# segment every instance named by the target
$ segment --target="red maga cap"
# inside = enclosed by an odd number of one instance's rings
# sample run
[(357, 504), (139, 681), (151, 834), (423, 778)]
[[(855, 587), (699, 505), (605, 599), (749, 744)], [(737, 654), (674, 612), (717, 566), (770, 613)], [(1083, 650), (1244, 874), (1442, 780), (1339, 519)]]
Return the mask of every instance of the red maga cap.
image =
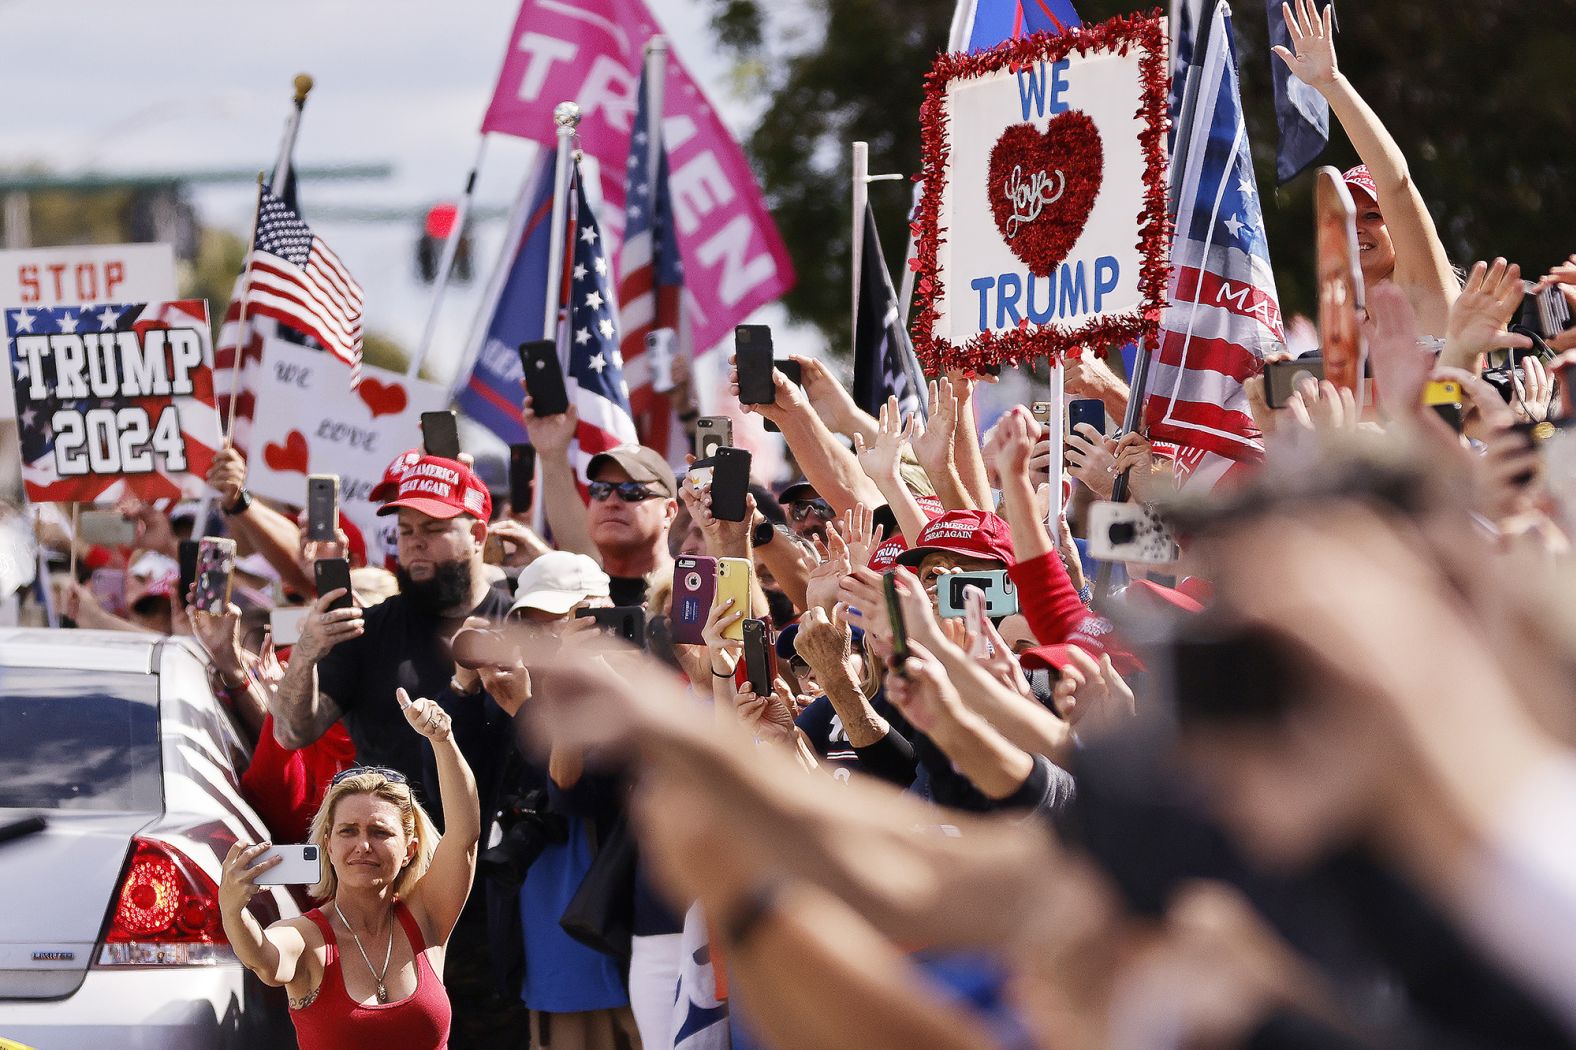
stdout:
[(417, 447), (404, 451), (386, 467), (382, 480), (369, 491), (368, 499), (373, 502), (385, 502), (397, 496), (399, 484), (406, 471), (424, 456), (424, 449)]
[(471, 469), (457, 461), (437, 456), (422, 456), (400, 478), (397, 497), (378, 510), (378, 515), (388, 515), (407, 507), (430, 517), (446, 520), (464, 514), (485, 522), (491, 517), (491, 496), (484, 483)]
[(1008, 524), (1003, 518), (991, 512), (976, 510), (953, 510), (932, 519), (921, 532), (916, 546), (898, 555), (897, 562), (906, 566), (917, 566), (927, 554), (945, 552), (968, 557), (998, 561), (1009, 566), (1016, 562)]
[(1376, 183), (1367, 166), (1362, 163), (1344, 172), (1342, 177), (1349, 190), (1366, 194), (1370, 200), (1377, 203), (1377, 190)]

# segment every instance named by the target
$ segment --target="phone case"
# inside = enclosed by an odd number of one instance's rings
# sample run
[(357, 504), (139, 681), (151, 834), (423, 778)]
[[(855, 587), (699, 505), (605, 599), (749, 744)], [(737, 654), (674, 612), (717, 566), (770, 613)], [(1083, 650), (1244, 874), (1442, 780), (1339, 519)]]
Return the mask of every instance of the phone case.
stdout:
[(1036, 401), (1031, 403), (1030, 410), (1032, 417), (1044, 427), (1049, 427), (1051, 414), (1051, 401)]
[(311, 611), (309, 606), (288, 606), (275, 608), (270, 611), (270, 634), (273, 644), (277, 647), (293, 646), (299, 641), (302, 624)]
[(184, 606), (197, 577), (197, 565), (199, 540), (179, 540), (177, 556), (179, 569), (179, 600)]
[(679, 557), (675, 562), (674, 583), (669, 613), (673, 641), (678, 644), (704, 645), (703, 629), (715, 596), (717, 581), (717, 564), (715, 558), (705, 556)]
[(1450, 405), (1460, 405), (1463, 401), (1462, 389), (1459, 383), (1451, 380), (1434, 380), (1428, 382), (1424, 390), (1424, 404), (1431, 406)]
[(602, 629), (621, 638), (642, 649), (646, 647), (645, 625), (646, 621), (644, 606), (618, 606), (599, 608), (581, 608), (574, 613), (576, 618), (590, 618)]
[(532, 411), (539, 416), (550, 416), (564, 414), (568, 408), (567, 392), (555, 342), (551, 340), (540, 340), (521, 344), (519, 349), (527, 391), (532, 401)]
[(197, 556), (196, 592), (195, 607), (214, 615), (223, 614), (229, 603), (236, 546), (234, 539), (205, 537), (199, 541)]
[(789, 359), (774, 360), (774, 368), (797, 386), (803, 387), (802, 366), (801, 362)]
[(739, 522), (744, 520), (752, 456), (748, 450), (729, 447), (720, 447), (715, 452), (711, 490), (711, 511), (714, 517), (720, 520)]
[(263, 852), (253, 863), (253, 867), (275, 856), (284, 858), (280, 864), (257, 876), (253, 885), (265, 886), (288, 885), (316, 885), (322, 878), (322, 857), (320, 848), (314, 844), (276, 845)]
[[(735, 603), (730, 611), (743, 611), (747, 614), (750, 610), (750, 590), (752, 567), (748, 560), (737, 558), (721, 558), (716, 560), (716, 576), (714, 602), (720, 604), (730, 599)], [(724, 633), (724, 637), (740, 640), (744, 637), (742, 620), (734, 623)]]
[(1337, 168), (1322, 167), (1316, 171), (1314, 188), (1316, 261), (1319, 339), (1328, 381), (1361, 397), (1360, 382), (1363, 370), (1363, 342), (1356, 309), (1363, 300), (1364, 286), (1360, 269), (1354, 201)]
[(308, 517), (306, 539), (331, 542), (337, 540), (339, 528), (339, 477), (335, 475), (311, 475), (308, 479), (307, 503)]
[(771, 696), (775, 677), (774, 656), (770, 627), (764, 620), (751, 618), (743, 621), (743, 653), (748, 681), (757, 696)]
[(1174, 562), (1179, 552), (1170, 530), (1152, 509), (1142, 504), (1099, 501), (1092, 504), (1089, 509), (1088, 546), (1092, 556), (1102, 560), (1162, 564)]
[(883, 593), (892, 636), (893, 662), (899, 664), (909, 657), (906, 628), (895, 580), (895, 571), (889, 570), (883, 574)]
[(456, 459), (461, 451), (458, 433), (456, 413), (452, 410), (442, 410), (421, 413), (421, 425), (424, 451), (429, 455), (450, 459)]
[(1264, 369), (1264, 384), (1266, 403), (1271, 409), (1284, 407), (1303, 376), (1307, 376), (1319, 382), (1325, 378), (1325, 368), (1323, 358), (1313, 357), (1268, 363)]
[(770, 327), (762, 325), (740, 325), (735, 330), (736, 361), (740, 404), (772, 404), (775, 400), (775, 385), (773, 377), (772, 341)]
[(1067, 416), (1069, 432), (1075, 432), (1079, 424), (1088, 424), (1103, 436), (1106, 430), (1106, 415), (1103, 403), (1097, 399), (1075, 399), (1068, 404)]
[(115, 615), (125, 615), (126, 609), (125, 570), (100, 567), (92, 572), (89, 582), (90, 591), (105, 609)]
[(83, 510), (80, 515), (78, 526), (78, 538), (85, 543), (111, 547), (133, 546), (136, 542), (137, 532), (136, 523), (115, 510)]
[(331, 591), (342, 588), (347, 592), (328, 606), (329, 611), (354, 607), (350, 590), (350, 578), (348, 562), (343, 558), (317, 559), (314, 565), (316, 590), (319, 597)]
[(966, 611), (965, 590), (970, 586), (978, 587), (986, 596), (985, 614), (992, 619), (1012, 615), (1020, 610), (1015, 586), (1004, 569), (999, 571), (946, 574), (939, 579), (937, 593), (939, 615), (943, 617), (963, 617)]
[(706, 459), (712, 457), (719, 446), (732, 446), (732, 421), (726, 416), (705, 416), (697, 420), (695, 455), (697, 459)]
[(536, 465), (536, 450), (530, 443), (510, 444), (510, 508), (512, 513), (519, 514), (527, 513), (531, 509), (534, 499), (534, 481)]

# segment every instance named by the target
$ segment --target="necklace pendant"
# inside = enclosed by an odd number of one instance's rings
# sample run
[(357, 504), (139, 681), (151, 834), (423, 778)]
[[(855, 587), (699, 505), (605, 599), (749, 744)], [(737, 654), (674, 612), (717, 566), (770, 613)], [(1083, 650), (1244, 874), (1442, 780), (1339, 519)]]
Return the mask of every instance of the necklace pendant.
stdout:
[(377, 986), (376, 995), (377, 999), (380, 1004), (386, 1004), (388, 1001), (388, 994), (385, 985), (380, 982)]

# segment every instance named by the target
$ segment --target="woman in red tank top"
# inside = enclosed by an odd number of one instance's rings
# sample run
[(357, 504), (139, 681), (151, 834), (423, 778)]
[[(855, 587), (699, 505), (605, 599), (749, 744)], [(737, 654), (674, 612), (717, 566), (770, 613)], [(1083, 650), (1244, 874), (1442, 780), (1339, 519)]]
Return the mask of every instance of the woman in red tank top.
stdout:
[(313, 822), (310, 839), (330, 861), (311, 893), (323, 905), (302, 916), (277, 922), (264, 930), (246, 909), (259, 874), (278, 864), (278, 857), (252, 865), (269, 844), (236, 844), (225, 859), (219, 897), (225, 930), (239, 959), (267, 984), (286, 988), (301, 1050), (369, 1045), (399, 1050), (443, 1050), (447, 1045), (452, 1010), (442, 980), (445, 946), (468, 895), (473, 879), (481, 810), (474, 779), (451, 735), (450, 719), (435, 702), (424, 699), (411, 702), (401, 689), (398, 696), (410, 725), (431, 741), (438, 771), (446, 831), (440, 838), (400, 772), (359, 766), (336, 775)]

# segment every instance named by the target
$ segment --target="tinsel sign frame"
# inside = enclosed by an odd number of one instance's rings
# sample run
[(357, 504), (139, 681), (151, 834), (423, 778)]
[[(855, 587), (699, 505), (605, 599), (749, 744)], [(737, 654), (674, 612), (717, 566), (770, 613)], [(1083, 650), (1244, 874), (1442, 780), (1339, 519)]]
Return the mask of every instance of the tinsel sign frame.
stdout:
[(1153, 334), (1166, 291), (1168, 234), (1165, 135), (1167, 116), (1167, 49), (1163, 21), (1158, 11), (1010, 41), (979, 54), (941, 54), (928, 75), (922, 111), (923, 192), (916, 216), (914, 346), (928, 374), (955, 367), (974, 372), (1002, 363), (1060, 356), (1080, 346), (1108, 347)]

